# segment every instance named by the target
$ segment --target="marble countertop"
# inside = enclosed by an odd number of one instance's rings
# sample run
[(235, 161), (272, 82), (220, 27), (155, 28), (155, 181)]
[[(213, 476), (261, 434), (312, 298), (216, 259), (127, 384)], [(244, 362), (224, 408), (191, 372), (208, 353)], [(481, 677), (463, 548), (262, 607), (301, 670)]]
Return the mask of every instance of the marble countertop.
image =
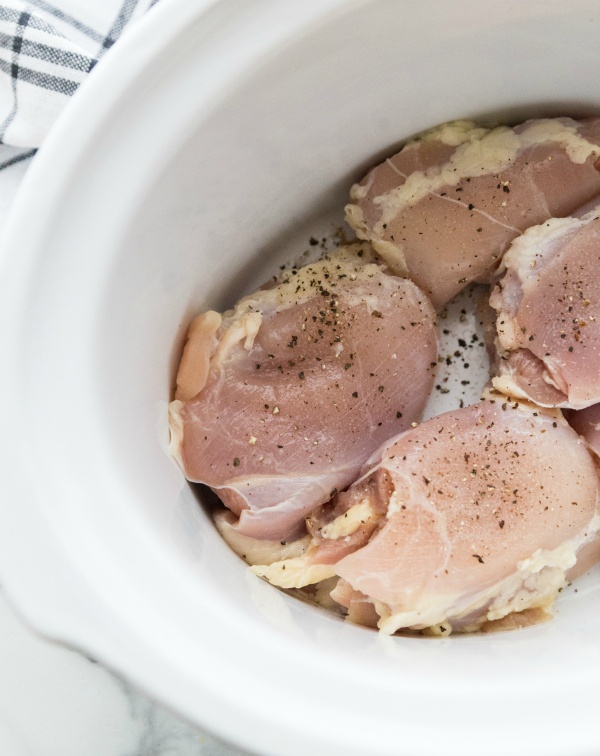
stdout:
[(118, 677), (82, 654), (41, 638), (32, 632), (16, 614), (0, 590), (0, 756), (246, 756), (246, 752), (222, 743), (214, 737), (191, 726), (136, 691)]

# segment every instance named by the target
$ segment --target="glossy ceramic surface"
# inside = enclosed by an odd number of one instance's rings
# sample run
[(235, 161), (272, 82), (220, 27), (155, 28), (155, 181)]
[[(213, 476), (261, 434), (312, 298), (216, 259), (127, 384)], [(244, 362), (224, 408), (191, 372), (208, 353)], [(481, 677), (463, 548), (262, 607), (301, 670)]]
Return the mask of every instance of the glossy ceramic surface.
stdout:
[(182, 339), (191, 316), (202, 307), (222, 308), (262, 281), (311, 236), (337, 224), (350, 185), (371, 163), (420, 129), (457, 117), (514, 120), (533, 115), (598, 113), (600, 11), (595, 1), (500, 3), (485, 0), (239, 1), (163, 0), (104, 60), (69, 107), (30, 171), (2, 242), (4, 265), (0, 272), (2, 429), (0, 568), (5, 588), (30, 623), (43, 633), (83, 648), (186, 717), (249, 749), (271, 755), (423, 756), (485, 753), (500, 756), (590, 756), (600, 749), (597, 715), (600, 704), (600, 591), (597, 571), (562, 599), (555, 621), (515, 633), (439, 640), (382, 637), (298, 602), (254, 578), (222, 542), (167, 452), (166, 406)]

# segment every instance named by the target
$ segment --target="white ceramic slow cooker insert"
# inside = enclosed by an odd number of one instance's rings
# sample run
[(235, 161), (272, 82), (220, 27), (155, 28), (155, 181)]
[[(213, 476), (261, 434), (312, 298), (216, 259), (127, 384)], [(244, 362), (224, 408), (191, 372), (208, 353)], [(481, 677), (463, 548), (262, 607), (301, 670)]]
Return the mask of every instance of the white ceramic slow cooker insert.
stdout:
[(600, 748), (597, 714), (600, 707), (600, 590), (597, 570), (561, 599), (555, 621), (513, 633), (443, 639), (384, 637), (301, 603), (256, 579), (224, 544), (167, 451), (166, 409), (183, 335), (191, 316), (204, 307), (222, 309), (266, 279), (295, 247), (340, 219), (350, 184), (412, 133), (455, 117), (515, 121), (529, 116), (600, 114), (600, 8), (594, 0), (499, 3), (488, 0), (251, 0), (162, 0), (105, 59), (76, 97), (32, 166), (3, 239), (0, 290), (4, 446), (0, 491), (0, 569), (3, 586), (27, 620), (40, 632), (82, 648), (193, 721), (254, 752), (273, 755), (418, 756), (486, 753), (499, 756), (593, 756)]

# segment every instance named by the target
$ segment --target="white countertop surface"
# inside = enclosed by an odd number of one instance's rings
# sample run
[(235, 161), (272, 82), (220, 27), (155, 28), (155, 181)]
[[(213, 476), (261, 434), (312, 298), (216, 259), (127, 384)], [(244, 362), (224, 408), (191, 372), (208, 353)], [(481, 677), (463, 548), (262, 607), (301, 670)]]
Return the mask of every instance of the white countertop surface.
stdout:
[(242, 756), (245, 752), (238, 750), (191, 726), (134, 690), (122, 680), (82, 654), (41, 638), (35, 634), (20, 620), (0, 590), (0, 756)]

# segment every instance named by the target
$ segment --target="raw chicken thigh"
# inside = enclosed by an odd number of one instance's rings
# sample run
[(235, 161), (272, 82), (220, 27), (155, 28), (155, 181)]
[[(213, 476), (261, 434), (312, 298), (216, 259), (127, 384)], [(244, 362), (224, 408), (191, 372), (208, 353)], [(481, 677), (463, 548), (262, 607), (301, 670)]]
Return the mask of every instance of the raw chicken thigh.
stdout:
[(577, 121), (567, 118), (528, 121), (517, 127), (479, 128), (470, 122), (462, 121), (438, 127), (406, 145), (401, 151), (375, 168), (351, 190), (352, 203), (346, 207), (347, 221), (361, 239), (367, 239), (395, 273), (408, 276), (430, 296), (436, 308), (440, 308), (471, 281), (488, 283), (511, 241), (529, 227), (550, 218), (568, 215), (600, 192), (600, 173), (596, 167), (600, 152), (600, 118)]
[(600, 204), (576, 217), (549, 220), (528, 230), (514, 242), (503, 259), (500, 271), (502, 276), (492, 292), (490, 303), (496, 312), (496, 347), (498, 354), (493, 385), (505, 393), (528, 398), (543, 406), (554, 406), (578, 409), (600, 402)]
[[(594, 454), (597, 467), (600, 467), (600, 403), (578, 411), (566, 410), (564, 414), (570, 425), (583, 437)], [(600, 531), (598, 531), (593, 541), (589, 543), (585, 549), (580, 552), (576, 566), (569, 572), (569, 579), (573, 579), (586, 572), (595, 564), (600, 561)]]
[(376, 624), (387, 634), (407, 627), (441, 633), (476, 630), (485, 624), (523, 610), (545, 612), (570, 577), (580, 554), (586, 553), (586, 567), (600, 558), (598, 497), (600, 486), (594, 462), (583, 440), (568, 426), (559, 411), (546, 411), (501, 397), (440, 415), (384, 444), (374, 455), (360, 481), (309, 517), (310, 544), (304, 539), (301, 555), (252, 568), (256, 573), (283, 587), (298, 587), (314, 581), (339, 577), (331, 596), (349, 610), (349, 618), (364, 624)]
[(172, 450), (188, 479), (209, 485), (238, 517), (237, 532), (260, 539), (285, 539), (303, 530), (306, 515), (357, 478), (363, 463), (383, 441), (403, 430), (420, 417), (432, 386), (437, 360), (435, 314), (431, 304), (413, 282), (389, 274), (375, 261), (368, 244), (357, 244), (339, 250), (310, 265), (285, 272), (273, 285), (242, 299), (231, 312), (202, 314), (192, 323), (179, 371), (176, 399), (170, 406)]
[(583, 436), (594, 453), (600, 458), (600, 403), (579, 411), (566, 412), (565, 415), (570, 425), (582, 436)]

